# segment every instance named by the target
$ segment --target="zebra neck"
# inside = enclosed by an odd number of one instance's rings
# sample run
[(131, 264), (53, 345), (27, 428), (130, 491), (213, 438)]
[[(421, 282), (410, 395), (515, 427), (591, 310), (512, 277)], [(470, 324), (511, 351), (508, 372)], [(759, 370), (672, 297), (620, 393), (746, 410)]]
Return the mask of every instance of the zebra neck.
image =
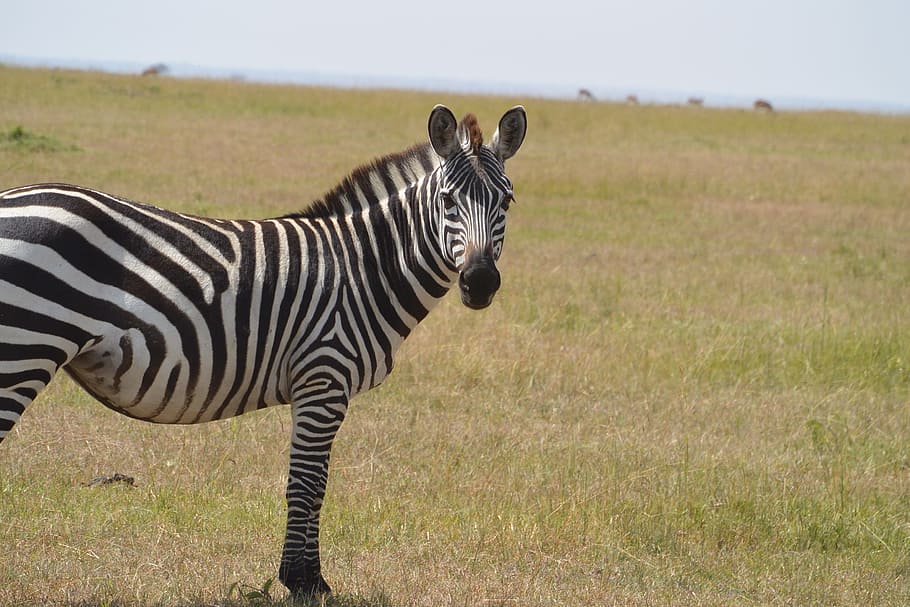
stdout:
[(402, 321), (408, 332), (434, 308), (457, 280), (457, 270), (445, 258), (441, 251), (437, 213), (432, 202), (433, 179), (431, 175), (362, 213), (362, 223), (353, 220), (351, 225), (361, 224), (362, 233), (358, 235), (359, 243), (370, 242), (373, 256), (364, 251), (365, 273), (374, 291), (385, 293), (395, 308), (400, 311)]
[(389, 154), (357, 168), (330, 191), (301, 211), (285, 215), (285, 217), (314, 219), (345, 216), (363, 211), (374, 205), (381, 205), (390, 196), (403, 191), (424, 178), (440, 166), (440, 160), (428, 141), (413, 146), (401, 152)]

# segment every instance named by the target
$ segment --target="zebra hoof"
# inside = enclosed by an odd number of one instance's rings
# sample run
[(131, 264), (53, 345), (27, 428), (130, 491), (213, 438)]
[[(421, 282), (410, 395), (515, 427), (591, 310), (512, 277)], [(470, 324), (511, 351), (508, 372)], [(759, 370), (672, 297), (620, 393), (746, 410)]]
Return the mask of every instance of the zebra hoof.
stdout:
[(309, 597), (332, 594), (332, 590), (321, 574), (314, 577), (305, 575), (298, 578), (293, 578), (283, 582), (294, 597)]

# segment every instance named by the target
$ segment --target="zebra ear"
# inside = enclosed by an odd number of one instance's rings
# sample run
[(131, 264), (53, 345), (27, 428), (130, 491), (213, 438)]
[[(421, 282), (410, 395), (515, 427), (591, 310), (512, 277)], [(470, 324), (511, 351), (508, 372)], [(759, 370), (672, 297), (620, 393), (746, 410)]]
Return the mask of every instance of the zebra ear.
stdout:
[(428, 128), (430, 141), (436, 153), (445, 160), (460, 148), (456, 136), (457, 121), (451, 110), (443, 105), (439, 104), (435, 106), (430, 115), (428, 123)]
[(527, 127), (527, 119), (525, 110), (522, 105), (518, 105), (509, 110), (504, 114), (494, 135), (490, 147), (503, 162), (513, 156), (521, 146), (525, 136)]

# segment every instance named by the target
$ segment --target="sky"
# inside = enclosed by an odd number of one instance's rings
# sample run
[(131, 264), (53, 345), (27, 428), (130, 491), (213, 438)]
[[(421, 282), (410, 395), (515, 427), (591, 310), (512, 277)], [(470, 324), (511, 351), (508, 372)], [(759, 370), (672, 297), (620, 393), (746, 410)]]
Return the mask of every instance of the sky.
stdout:
[(727, 98), (791, 100), (827, 107), (859, 105), (893, 111), (910, 111), (910, 0), (537, 0), (465, 0), (458, 2), (387, 0), (381, 2), (241, 0), (0, 0), (0, 61), (105, 67), (113, 65), (142, 66), (160, 62), (172, 66), (193, 66), (239, 75), (262, 73), (307, 75), (341, 83), (392, 84), (409, 83), (420, 88), (453, 88), (449, 83), (506, 93), (572, 96), (583, 86), (599, 97), (703, 96), (706, 104)]

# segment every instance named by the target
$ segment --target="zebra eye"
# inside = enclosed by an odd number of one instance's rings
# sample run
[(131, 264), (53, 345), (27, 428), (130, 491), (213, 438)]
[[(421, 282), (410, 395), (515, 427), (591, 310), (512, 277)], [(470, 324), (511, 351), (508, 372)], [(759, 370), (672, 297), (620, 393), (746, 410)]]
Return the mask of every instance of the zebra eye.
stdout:
[(441, 196), (445, 211), (446, 215), (457, 215), (458, 210), (456, 202), (454, 197), (450, 193), (446, 192), (442, 192)]
[(513, 193), (507, 193), (504, 197), (501, 205), (504, 211), (508, 211), (512, 202), (517, 202), (514, 197)]

